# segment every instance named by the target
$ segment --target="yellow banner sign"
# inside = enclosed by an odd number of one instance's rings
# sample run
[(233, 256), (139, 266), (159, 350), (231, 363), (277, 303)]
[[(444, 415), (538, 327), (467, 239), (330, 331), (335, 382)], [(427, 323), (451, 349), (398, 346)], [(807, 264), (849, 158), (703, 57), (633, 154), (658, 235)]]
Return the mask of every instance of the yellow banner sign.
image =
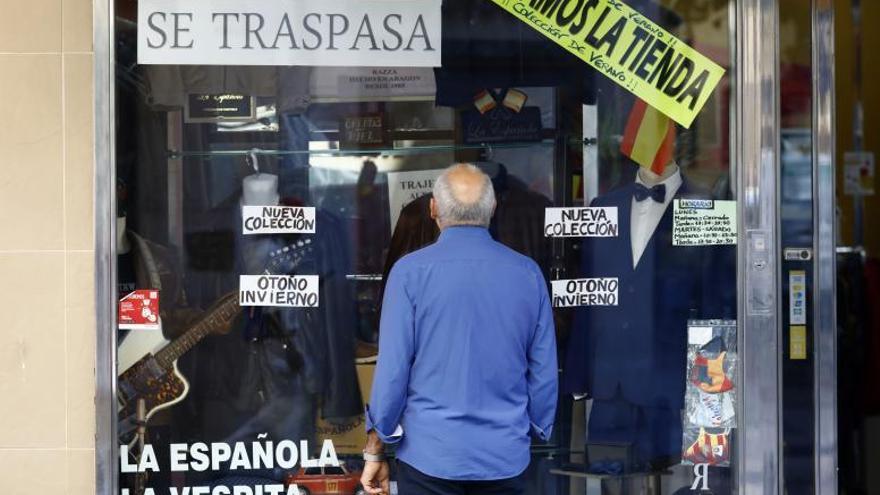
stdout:
[(649, 104), (685, 127), (689, 127), (723, 76), (724, 69), (635, 10), (618, 0), (491, 0), (546, 36)]

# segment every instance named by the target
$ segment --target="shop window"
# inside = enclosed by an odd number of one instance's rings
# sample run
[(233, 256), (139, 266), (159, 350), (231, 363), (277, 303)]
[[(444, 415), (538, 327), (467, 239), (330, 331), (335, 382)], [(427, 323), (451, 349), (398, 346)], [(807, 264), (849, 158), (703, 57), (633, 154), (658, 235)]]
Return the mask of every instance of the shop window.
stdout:
[[(439, 230), (427, 211), (432, 185), (439, 173), (453, 163), (473, 163), (491, 178), (498, 203), (489, 231), (495, 240), (536, 261), (553, 301), (561, 371), (555, 426), (548, 442), (533, 440), (526, 478), (529, 494), (617, 493), (649, 487), (652, 493), (733, 492), (737, 441), (736, 163), (731, 160), (731, 31), (728, 1), (627, 1), (625, 14), (598, 9), (621, 2), (562, 2), (558, 15), (544, 15), (558, 2), (470, 0), (402, 2), (401, 23), (414, 22), (400, 40), (426, 52), (421, 60), (401, 51), (398, 66), (381, 47), (398, 39), (384, 26), (373, 51), (370, 36), (352, 37), (367, 14), (339, 1), (338, 16), (352, 15), (344, 35), (340, 17), (322, 16), (320, 43), (295, 23), (289, 37), (275, 8), (242, 2), (261, 14), (265, 25), (243, 14), (224, 30), (198, 31), (201, 15), (210, 26), (211, 2), (193, 8), (193, 18), (165, 13), (151, 29), (144, 16), (162, 11), (162, 3), (141, 1), (141, 17), (118, 1), (115, 31), (119, 330), (118, 334), (120, 486), (131, 494), (199, 486), (270, 486), (298, 478), (302, 462), (318, 462), (303, 475), (357, 475), (365, 439), (363, 414), (375, 369), (383, 287), (396, 260), (435, 241)], [(582, 55), (540, 27), (554, 21), (570, 40), (606, 62)], [(586, 28), (562, 13), (584, 7)], [(531, 23), (516, 10), (527, 8), (549, 22)], [(218, 50), (187, 51), (189, 45), (215, 44)], [(363, 1), (357, 9), (381, 8), (382, 2)], [(424, 7), (424, 37), (415, 20)], [(301, 44), (319, 43), (308, 55)], [(329, 48), (335, 35), (342, 51)]]

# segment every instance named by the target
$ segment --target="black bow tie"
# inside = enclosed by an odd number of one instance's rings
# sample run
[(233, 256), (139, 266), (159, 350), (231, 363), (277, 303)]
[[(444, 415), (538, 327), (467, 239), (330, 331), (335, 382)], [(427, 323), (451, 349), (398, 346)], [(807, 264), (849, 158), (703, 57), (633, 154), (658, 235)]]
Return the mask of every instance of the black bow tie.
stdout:
[(637, 201), (641, 202), (649, 197), (659, 203), (665, 202), (666, 188), (665, 184), (659, 184), (649, 188), (639, 183), (635, 183), (635, 189), (634, 196)]

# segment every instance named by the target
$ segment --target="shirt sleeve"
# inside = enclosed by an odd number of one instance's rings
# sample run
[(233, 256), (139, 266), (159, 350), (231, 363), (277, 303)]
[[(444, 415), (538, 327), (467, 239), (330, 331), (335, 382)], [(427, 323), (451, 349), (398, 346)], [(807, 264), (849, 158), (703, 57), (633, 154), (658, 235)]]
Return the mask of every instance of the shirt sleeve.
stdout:
[(558, 377), (557, 350), (553, 314), (546, 286), (543, 282), (543, 277), (539, 277), (540, 305), (538, 321), (528, 351), (528, 374), (527, 378), (529, 402), (528, 409), (533, 434), (543, 441), (548, 441), (552, 433), (556, 409), (558, 389)]
[(407, 272), (399, 270), (397, 265), (390, 273), (384, 293), (380, 326), (379, 353), (369, 403), (365, 410), (367, 432), (374, 430), (384, 443), (395, 443), (401, 440), (403, 433), (400, 422), (405, 405), (411, 366), (414, 356), (414, 306), (406, 285)]

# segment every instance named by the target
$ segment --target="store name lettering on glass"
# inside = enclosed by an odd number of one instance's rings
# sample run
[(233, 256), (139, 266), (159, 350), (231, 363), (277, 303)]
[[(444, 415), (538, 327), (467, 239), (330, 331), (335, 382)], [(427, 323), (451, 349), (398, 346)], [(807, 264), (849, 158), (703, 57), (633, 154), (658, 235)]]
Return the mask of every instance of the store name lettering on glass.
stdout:
[(343, 147), (350, 146), (364, 145), (369, 146), (381, 145), (385, 143), (385, 119), (381, 114), (375, 115), (344, 117), (342, 124), (343, 134), (342, 139)]
[(465, 142), (474, 143), (539, 141), (541, 137), (541, 117), (540, 110), (535, 107), (526, 107), (519, 111), (515, 112), (503, 107), (497, 107), (481, 115), (474, 111), (463, 115)]
[[(245, 471), (257, 469), (295, 469), (298, 465), (304, 468), (321, 468), (327, 466), (340, 467), (340, 462), (331, 440), (324, 440), (318, 458), (312, 457), (308, 441), (293, 442), (287, 439), (276, 443), (271, 441), (237, 442), (233, 444), (196, 442), (191, 444), (177, 443), (169, 445), (167, 452), (163, 452), (161, 458), (167, 462), (167, 467), (163, 468), (155, 448), (150, 444), (144, 444), (137, 463), (131, 462), (127, 445), (120, 446), (120, 472), (125, 473), (155, 473), (166, 471), (178, 473), (216, 471), (223, 469), (231, 471)], [(300, 495), (304, 492), (295, 484), (263, 484), (247, 487), (173, 486), (168, 489), (168, 495)], [(145, 486), (143, 495), (156, 494), (155, 489)], [(127, 488), (121, 488), (121, 495), (135, 495)], [(258, 439), (266, 438), (264, 433)]]

